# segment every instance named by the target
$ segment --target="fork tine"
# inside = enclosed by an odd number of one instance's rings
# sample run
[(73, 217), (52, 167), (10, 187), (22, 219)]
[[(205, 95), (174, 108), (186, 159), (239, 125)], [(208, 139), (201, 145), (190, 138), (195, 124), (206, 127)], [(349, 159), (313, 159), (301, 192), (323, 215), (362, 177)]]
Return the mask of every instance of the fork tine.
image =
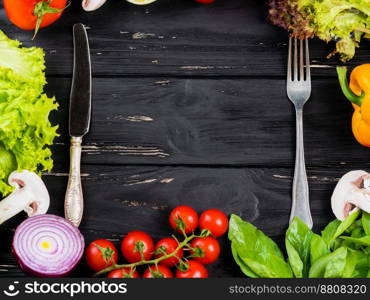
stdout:
[(287, 81), (291, 81), (292, 80), (291, 71), (292, 67), (291, 63), (292, 43), (292, 39), (293, 38), (289, 37), (289, 42), (288, 53), (288, 57), (287, 74)]
[(297, 38), (294, 38), (294, 68), (293, 72), (294, 78), (293, 80), (297, 81), (298, 79), (298, 63), (297, 46)]
[(302, 81), (304, 80), (304, 65), (303, 60), (304, 62), (303, 57), (303, 41), (304, 40), (300, 39), (300, 61), (299, 65), (300, 75), (299, 80)]
[(309, 81), (311, 80), (310, 71), (310, 66), (309, 51), (308, 40), (306, 37), (305, 41), (306, 47), (305, 46), (306, 52), (305, 50), (306, 58), (306, 80)]

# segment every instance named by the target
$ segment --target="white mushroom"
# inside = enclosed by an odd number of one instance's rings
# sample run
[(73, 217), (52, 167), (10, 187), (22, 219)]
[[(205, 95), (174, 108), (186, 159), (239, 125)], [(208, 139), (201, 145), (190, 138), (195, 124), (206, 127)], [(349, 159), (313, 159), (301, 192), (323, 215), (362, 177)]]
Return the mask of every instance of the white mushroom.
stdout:
[(25, 211), (29, 217), (40, 214), (45, 214), (49, 207), (50, 199), (49, 194), (45, 185), (41, 178), (37, 174), (25, 170), (21, 172), (16, 171), (11, 173), (8, 179), (9, 184), (15, 187), (15, 190), (7, 197), (0, 201), (0, 225), (4, 222), (22, 211)]
[(348, 215), (357, 210), (360, 209), (369, 213), (370, 213), (370, 174), (366, 172), (361, 170), (351, 171), (347, 173), (340, 179), (335, 188), (331, 199), (331, 203), (332, 209), (336, 217), (340, 220), (344, 220)]
[(83, 0), (82, 2), (82, 6), (85, 11), (92, 11), (96, 10), (102, 6), (106, 1), (107, 0)]

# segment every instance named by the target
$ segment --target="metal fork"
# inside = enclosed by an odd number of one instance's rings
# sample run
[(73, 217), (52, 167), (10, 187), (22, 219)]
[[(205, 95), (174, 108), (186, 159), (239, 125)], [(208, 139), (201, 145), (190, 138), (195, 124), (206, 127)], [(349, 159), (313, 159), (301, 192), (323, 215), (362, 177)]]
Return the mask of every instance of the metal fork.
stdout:
[[(290, 223), (294, 217), (298, 217), (311, 229), (313, 225), (309, 202), (309, 194), (304, 154), (303, 131), (303, 107), (309, 98), (311, 93), (311, 84), (308, 39), (297, 41), (297, 38), (294, 38), (294, 51), (293, 46), (292, 37), (289, 40), (289, 46), (287, 78), (287, 93), (288, 97), (295, 106), (296, 116), (296, 155), (294, 175), (292, 191), (292, 205), (290, 217)], [(298, 45), (299, 42), (299, 56), (297, 51)]]

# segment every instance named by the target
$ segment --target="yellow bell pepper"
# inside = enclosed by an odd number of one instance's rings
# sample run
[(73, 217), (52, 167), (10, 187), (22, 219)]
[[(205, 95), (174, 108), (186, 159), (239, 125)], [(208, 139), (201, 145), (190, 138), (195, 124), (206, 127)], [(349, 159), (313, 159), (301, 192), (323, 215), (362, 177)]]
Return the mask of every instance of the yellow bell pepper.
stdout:
[(350, 76), (350, 80), (349, 85), (347, 79), (347, 67), (336, 67), (341, 88), (344, 94), (354, 107), (354, 113), (352, 119), (352, 131), (357, 141), (363, 146), (370, 147), (370, 64), (364, 64), (354, 68)]

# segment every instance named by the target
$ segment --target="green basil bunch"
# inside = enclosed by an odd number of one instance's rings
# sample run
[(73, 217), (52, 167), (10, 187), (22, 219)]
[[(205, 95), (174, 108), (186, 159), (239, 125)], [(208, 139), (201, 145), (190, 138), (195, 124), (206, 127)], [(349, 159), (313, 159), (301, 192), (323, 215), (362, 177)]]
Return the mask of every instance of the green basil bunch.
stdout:
[(235, 215), (231, 215), (228, 236), (230, 241), (233, 257), (243, 273), (249, 277), (257, 278), (341, 278), (370, 277), (370, 214), (356, 210), (343, 221), (335, 220), (329, 223), (321, 233), (321, 235), (313, 233), (298, 217), (294, 219), (286, 232), (285, 241), (287, 259), (274, 241), (250, 223)]

